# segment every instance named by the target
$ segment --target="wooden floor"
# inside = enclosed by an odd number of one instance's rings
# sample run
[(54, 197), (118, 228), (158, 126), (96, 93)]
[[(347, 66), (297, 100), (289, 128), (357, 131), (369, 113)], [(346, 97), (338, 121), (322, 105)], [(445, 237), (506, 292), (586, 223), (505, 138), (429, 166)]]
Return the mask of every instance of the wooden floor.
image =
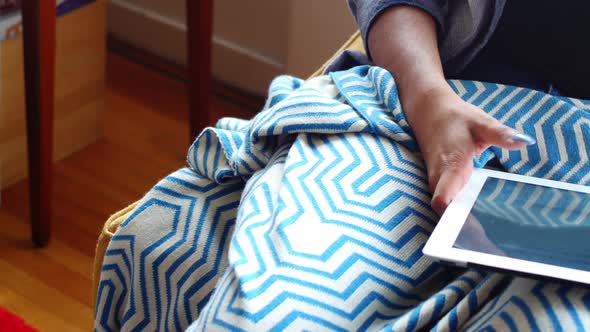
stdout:
[[(91, 300), (91, 275), (95, 243), (104, 222), (109, 215), (138, 199), (159, 179), (174, 170), (183, 167), (189, 140), (188, 136), (186, 87), (182, 83), (130, 62), (116, 55), (109, 54), (107, 64), (107, 109), (105, 113), (104, 138), (81, 151), (55, 164), (53, 174), (54, 186), (52, 223), (53, 235), (51, 244), (46, 249), (35, 249), (31, 246), (28, 221), (28, 183), (24, 181), (2, 191), (0, 214), (0, 305), (24, 318), (27, 322), (43, 331), (87, 331), (91, 329), (93, 318), (93, 304)], [(217, 85), (214, 92), (213, 111), (216, 116), (233, 116), (250, 118), (255, 110), (252, 103), (248, 105), (225, 98), (224, 88)]]

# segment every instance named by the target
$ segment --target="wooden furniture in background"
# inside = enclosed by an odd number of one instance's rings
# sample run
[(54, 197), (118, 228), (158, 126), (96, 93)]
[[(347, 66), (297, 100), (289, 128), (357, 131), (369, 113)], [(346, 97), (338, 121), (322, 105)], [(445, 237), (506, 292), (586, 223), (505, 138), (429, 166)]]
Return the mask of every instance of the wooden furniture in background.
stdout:
[(51, 207), (51, 180), (53, 137), (55, 58), (56, 5), (55, 1), (43, 0), (28, 0), (23, 2), (22, 8), (23, 24), (23, 40), (25, 72), (26, 113), (30, 190), (30, 216), (32, 231), (32, 238), (35, 245), (41, 247), (47, 245), (50, 235)]
[[(53, 162), (60, 160), (98, 140), (103, 134), (103, 115), (105, 108), (106, 19), (106, 0), (97, 0), (56, 19), (56, 40), (53, 128)], [(20, 33), (0, 43), (1, 61), (0, 82), (0, 163), (0, 186), (4, 193), (19, 182), (27, 177), (27, 143), (25, 90), (24, 36)], [(53, 198), (53, 206), (61, 200), (54, 190), (62, 190), (54, 184)], [(37, 1), (41, 5), (49, 1), (30, 0), (21, 2), (26, 6)], [(29, 206), (28, 195), (21, 198), (23, 205)], [(59, 219), (61, 223), (64, 218), (53, 215), (53, 220)], [(2, 205), (6, 204), (6, 195), (2, 195)], [(29, 220), (31, 210), (27, 209), (26, 216)], [(55, 223), (51, 228), (57, 232)], [(46, 142), (42, 142), (47, 147), (51, 146)], [(57, 175), (53, 172), (54, 183)], [(24, 34), (28, 37), (26, 28)]]
[(191, 143), (202, 129), (209, 125), (210, 118), (209, 114), (210, 108), (210, 96), (212, 75), (211, 68), (212, 27), (213, 19), (213, 0), (186, 0), (187, 30), (187, 59), (188, 81), (190, 136)]

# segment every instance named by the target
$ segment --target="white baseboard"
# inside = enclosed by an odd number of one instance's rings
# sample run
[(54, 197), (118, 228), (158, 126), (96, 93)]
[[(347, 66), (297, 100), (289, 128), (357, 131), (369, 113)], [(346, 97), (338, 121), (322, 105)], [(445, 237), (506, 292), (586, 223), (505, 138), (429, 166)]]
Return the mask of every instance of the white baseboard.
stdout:
[[(126, 42), (139, 48), (144, 49), (175, 63), (182, 65), (186, 64), (186, 27), (184, 23), (173, 20), (158, 13), (141, 7), (134, 3), (124, 0), (109, 0), (108, 13), (108, 25), (109, 33)], [(270, 82), (274, 77), (284, 72), (284, 64), (254, 50), (242, 46), (237, 43), (214, 36), (212, 53), (213, 59), (213, 74), (215, 78), (229, 84), (254, 94), (265, 96)]]

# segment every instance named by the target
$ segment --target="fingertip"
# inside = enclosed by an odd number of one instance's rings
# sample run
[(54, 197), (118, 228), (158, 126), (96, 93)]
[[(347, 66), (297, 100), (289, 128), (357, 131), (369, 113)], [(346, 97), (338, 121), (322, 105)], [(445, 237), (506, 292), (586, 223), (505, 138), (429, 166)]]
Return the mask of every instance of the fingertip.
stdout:
[(431, 205), (434, 211), (440, 216), (442, 216), (442, 215), (446, 209), (449, 203), (449, 201), (442, 196), (440, 195), (434, 195), (431, 201)]
[(536, 144), (536, 139), (533, 137), (529, 135), (522, 133), (515, 133), (510, 138), (512, 142), (519, 143), (523, 143), (527, 145), (532, 145)]
[(521, 137), (521, 133), (512, 128), (503, 125), (499, 125), (500, 127), (496, 131), (495, 137), (492, 135), (488, 136), (486, 143), (510, 150), (520, 149), (526, 146), (525, 137)]
[(475, 131), (474, 136), (478, 138), (483, 145), (489, 144), (498, 146), (509, 150), (516, 149), (520, 149), (530, 145), (536, 144), (535, 138), (503, 124), (497, 120), (495, 120), (491, 123), (479, 123), (479, 130)]

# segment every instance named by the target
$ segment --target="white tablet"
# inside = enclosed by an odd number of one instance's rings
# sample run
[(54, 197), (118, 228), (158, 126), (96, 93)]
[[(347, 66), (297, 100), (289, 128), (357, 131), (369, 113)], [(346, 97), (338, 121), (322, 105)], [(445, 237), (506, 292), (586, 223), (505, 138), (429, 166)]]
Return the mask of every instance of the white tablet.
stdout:
[(563, 280), (586, 284), (590, 284), (590, 187), (571, 184), (483, 169), (477, 169), (466, 186), (450, 204), (427, 242), (423, 251), (425, 255), (441, 261), (464, 267), (471, 266)]

